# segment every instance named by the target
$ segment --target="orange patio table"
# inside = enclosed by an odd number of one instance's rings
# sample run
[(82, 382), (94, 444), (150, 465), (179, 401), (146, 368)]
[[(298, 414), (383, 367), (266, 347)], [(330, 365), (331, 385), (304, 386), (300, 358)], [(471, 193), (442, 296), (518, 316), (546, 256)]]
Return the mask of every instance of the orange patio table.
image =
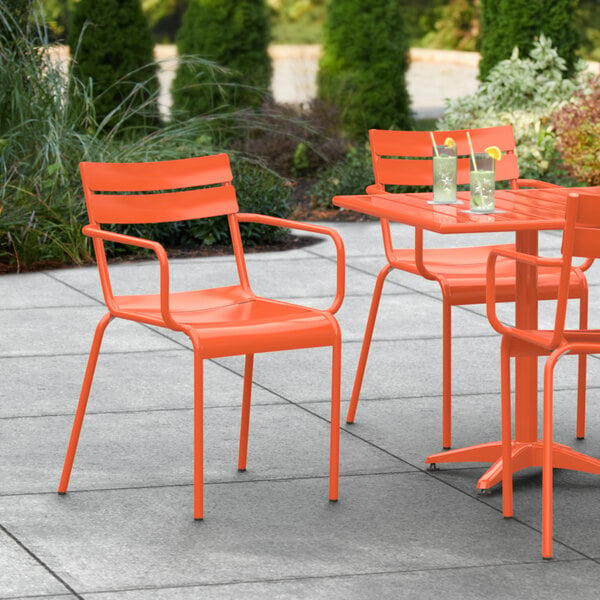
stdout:
[[(491, 214), (473, 214), (469, 212), (469, 192), (458, 192), (457, 197), (463, 203), (451, 205), (431, 204), (432, 193), (382, 193), (367, 195), (335, 196), (332, 203), (338, 207), (440, 234), (459, 234), (515, 231), (517, 252), (538, 255), (538, 230), (561, 230), (564, 225), (566, 203), (568, 192), (579, 191), (598, 193), (600, 203), (600, 188), (555, 188), (495, 190), (496, 211)], [(537, 409), (537, 356), (516, 358), (515, 381), (515, 441), (513, 445), (513, 471), (542, 464), (542, 442), (538, 438)], [(428, 464), (460, 462), (489, 462), (494, 463), (479, 480), (476, 487), (485, 491), (502, 480), (501, 441), (487, 443), (433, 454), (425, 459)], [(515, 315), (517, 327), (536, 329), (538, 320), (536, 270), (528, 265), (518, 265), (516, 272), (516, 298)], [(555, 443), (553, 450), (553, 466), (600, 474), (600, 461), (575, 451), (565, 445)]]

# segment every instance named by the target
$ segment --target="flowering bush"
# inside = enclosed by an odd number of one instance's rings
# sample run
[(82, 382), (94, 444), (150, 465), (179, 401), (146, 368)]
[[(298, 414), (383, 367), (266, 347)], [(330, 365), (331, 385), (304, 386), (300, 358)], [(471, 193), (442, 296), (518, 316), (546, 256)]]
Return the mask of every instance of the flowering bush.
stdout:
[(567, 171), (577, 182), (589, 185), (600, 185), (600, 75), (589, 81), (589, 87), (577, 91), (574, 95), (571, 103), (564, 105), (558, 112), (554, 114), (551, 121), (554, 128), (557, 140), (556, 147)]
[(447, 102), (447, 110), (437, 124), (440, 129), (462, 129), (512, 124), (514, 131), (520, 170), (522, 177), (554, 180), (556, 175), (552, 171), (552, 162), (556, 155), (556, 137), (549, 117), (573, 97), (576, 90), (589, 88), (589, 80), (583, 76), (583, 63), (577, 64), (577, 78), (571, 80), (566, 77), (566, 64), (553, 47), (550, 39), (542, 35), (535, 43), (528, 58), (521, 58), (516, 47), (511, 58), (498, 63), (490, 72), (487, 80), (481, 83), (476, 94)]

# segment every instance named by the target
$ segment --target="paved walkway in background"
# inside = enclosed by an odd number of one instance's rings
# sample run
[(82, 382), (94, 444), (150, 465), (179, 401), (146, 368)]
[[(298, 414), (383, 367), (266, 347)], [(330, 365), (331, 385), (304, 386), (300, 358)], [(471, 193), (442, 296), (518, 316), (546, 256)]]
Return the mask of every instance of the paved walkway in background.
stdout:
[[(424, 458), (441, 445), (441, 300), (436, 284), (395, 271), (386, 282), (355, 425), (342, 426), (340, 500), (334, 505), (327, 502), (330, 349), (315, 349), (256, 355), (248, 469), (240, 474), (236, 467), (244, 358), (213, 359), (205, 362), (205, 521), (192, 519), (192, 352), (185, 336), (119, 320), (108, 325), (67, 496), (58, 496), (56, 491), (89, 348), (96, 323), (105, 311), (95, 266), (0, 276), (0, 598), (58, 600), (321, 600), (511, 600), (516, 599), (597, 600), (600, 587), (600, 478), (591, 475), (558, 470), (555, 475), (555, 561), (541, 560), (541, 469), (530, 469), (515, 478), (515, 519), (502, 519), (500, 490), (480, 497), (474, 488), (486, 465), (457, 463), (432, 474), (425, 469)], [(488, 325), (483, 306), (453, 308), (453, 440), (455, 447), (499, 439), (499, 338)], [(346, 412), (374, 282), (384, 260), (378, 222), (333, 224), (345, 241), (347, 256), (347, 295), (338, 316), (343, 333), (342, 414)], [(257, 293), (322, 307), (328, 306), (334, 294), (335, 252), (329, 241), (296, 250), (248, 255), (248, 273)], [(567, 357), (558, 365), (555, 420), (556, 439), (600, 457), (600, 362), (589, 359), (588, 439), (575, 442), (576, 359)], [(231, 283), (235, 264), (227, 256), (173, 260), (170, 280), (177, 290), (204, 281), (216, 286)], [(115, 293), (155, 291), (159, 272), (152, 261), (112, 266)], [(590, 272), (591, 325), (600, 308), (600, 279), (596, 266)], [(542, 232), (540, 250), (558, 250), (561, 237)], [(452, 244), (451, 236), (432, 236), (432, 243)], [(484, 237), (490, 244), (506, 240), (500, 235)], [(405, 229), (394, 228), (395, 239), (402, 239)], [(550, 321), (547, 309), (540, 322)]]
[[(475, 92), (477, 88), (478, 60), (480, 56), (476, 53), (411, 49), (411, 62), (407, 77), (407, 85), (412, 101), (412, 107), (418, 117), (437, 118), (444, 112), (446, 98), (454, 99)], [(316, 45), (302, 46), (271, 46), (270, 51), (274, 69), (272, 83), (274, 97), (277, 102), (299, 104), (305, 103), (316, 96), (316, 79), (320, 46)], [(166, 111), (170, 105), (169, 89), (174, 73), (176, 50), (174, 46), (157, 46), (156, 53), (158, 58), (165, 60), (160, 76), (162, 90), (161, 103)]]

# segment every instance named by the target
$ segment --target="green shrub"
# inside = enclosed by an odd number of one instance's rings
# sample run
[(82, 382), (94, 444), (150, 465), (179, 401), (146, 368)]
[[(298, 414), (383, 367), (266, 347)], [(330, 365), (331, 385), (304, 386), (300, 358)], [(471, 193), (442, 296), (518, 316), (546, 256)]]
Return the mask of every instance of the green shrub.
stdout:
[(570, 100), (578, 86), (585, 86), (584, 80), (574, 81), (567, 77), (565, 61), (557, 53), (549, 39), (542, 36), (535, 42), (528, 58), (521, 58), (518, 52), (514, 51), (510, 59), (500, 62), (489, 72), (488, 79), (480, 85), (476, 94), (460, 98), (447, 103), (447, 110), (436, 126), (440, 129), (463, 129), (508, 124), (513, 124), (521, 176), (551, 180), (555, 177), (553, 161), (555, 157), (555, 136), (548, 118), (566, 102)]
[(272, 70), (271, 62), (267, 52), (269, 40), (269, 22), (264, 0), (190, 0), (177, 36), (178, 56), (193, 55), (213, 62), (227, 70), (209, 72), (201, 64), (182, 61), (179, 65), (172, 85), (173, 109), (183, 118), (210, 113), (217, 110), (246, 107), (256, 108), (262, 104), (270, 86)]
[(568, 173), (579, 183), (591, 186), (600, 185), (600, 76), (596, 76), (590, 83), (588, 88), (579, 90), (574, 95), (570, 103), (565, 105), (553, 115), (551, 122), (557, 138), (556, 148)]
[(248, 128), (243, 136), (234, 142), (233, 148), (243, 154), (251, 157), (284, 177), (311, 176), (326, 166), (339, 160), (344, 156), (348, 145), (346, 141), (338, 135), (338, 116), (334, 108), (318, 100), (312, 100), (306, 108), (297, 108), (291, 105), (272, 105), (263, 107), (260, 127)]
[(364, 140), (370, 128), (410, 128), (413, 123), (410, 110), (410, 103), (405, 77), (409, 61), (408, 39), (404, 31), (402, 6), (395, 0), (332, 0), (328, 6), (324, 32), (323, 53), (319, 66), (318, 79), (318, 96), (326, 102), (338, 106), (344, 133), (352, 139)]
[(140, 5), (140, 0), (81, 0), (75, 6), (72, 23), (68, 41), (73, 59), (72, 66), (74, 76), (83, 82), (92, 81), (96, 122), (100, 123), (106, 119), (113, 125), (119, 118), (115, 113), (117, 107), (125, 103), (135, 108), (129, 112), (130, 125), (148, 127), (157, 126), (159, 119), (157, 92), (159, 86), (157, 75), (157, 66), (153, 59), (153, 41)]
[[(80, 231), (87, 219), (78, 166), (80, 161), (129, 162), (175, 159), (214, 153), (224, 149), (210, 145), (212, 128), (219, 126), (216, 119), (198, 118), (182, 123), (172, 123), (142, 135), (139, 129), (130, 125), (132, 108), (123, 103), (117, 106), (113, 125), (87, 127), (94, 119), (92, 90), (81, 82), (52, 56), (43, 21), (43, 14), (36, 14), (32, 22), (39, 24), (30, 32), (23, 31), (0, 2), (0, 23), (9, 24), (10, 40), (6, 28), (0, 28), (0, 135), (0, 271), (28, 270), (68, 264), (81, 264), (91, 261), (91, 243)], [(241, 204), (247, 210), (255, 209), (244, 205), (244, 194), (256, 205), (255, 193), (265, 200), (262, 207), (268, 214), (285, 214), (280, 202), (285, 202), (287, 189), (279, 179), (270, 180), (267, 176), (239, 174), (235, 168)], [(169, 240), (174, 245), (186, 244), (188, 238), (210, 242), (217, 239), (219, 235), (195, 231), (186, 238), (179, 237), (175, 227)], [(242, 233), (245, 243), (255, 243), (257, 237), (268, 242), (275, 234), (250, 228)], [(71, 103), (68, 88), (77, 90), (80, 102)]]
[(332, 208), (331, 199), (337, 195), (345, 195), (364, 194), (366, 187), (374, 182), (373, 170), (370, 151), (367, 144), (361, 146), (353, 147), (349, 150), (344, 159), (339, 161), (319, 174), (310, 191), (311, 205), (315, 208)]
[(510, 58), (516, 46), (522, 55), (528, 55), (541, 33), (554, 41), (558, 54), (565, 60), (566, 74), (570, 78), (575, 72), (576, 56), (579, 40), (579, 36), (573, 24), (574, 14), (579, 0), (481, 0), (481, 60), (479, 64), (479, 76), (482, 81), (487, 79), (492, 68), (501, 61)]

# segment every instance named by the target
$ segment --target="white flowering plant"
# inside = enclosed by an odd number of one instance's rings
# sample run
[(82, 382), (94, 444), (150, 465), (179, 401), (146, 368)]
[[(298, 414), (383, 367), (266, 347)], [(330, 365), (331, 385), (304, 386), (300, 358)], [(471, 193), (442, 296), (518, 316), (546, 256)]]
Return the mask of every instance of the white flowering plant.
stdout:
[(475, 94), (446, 102), (446, 110), (443, 116), (436, 124), (439, 129), (453, 130), (509, 124), (513, 125), (521, 177), (560, 182), (561, 170), (556, 168), (556, 137), (550, 117), (571, 100), (576, 92), (589, 86), (590, 79), (585, 73), (585, 62), (579, 61), (573, 80), (566, 77), (566, 63), (558, 54), (549, 38), (540, 35), (527, 58), (521, 58), (517, 47), (510, 58), (500, 62), (491, 70), (486, 80), (481, 83)]

